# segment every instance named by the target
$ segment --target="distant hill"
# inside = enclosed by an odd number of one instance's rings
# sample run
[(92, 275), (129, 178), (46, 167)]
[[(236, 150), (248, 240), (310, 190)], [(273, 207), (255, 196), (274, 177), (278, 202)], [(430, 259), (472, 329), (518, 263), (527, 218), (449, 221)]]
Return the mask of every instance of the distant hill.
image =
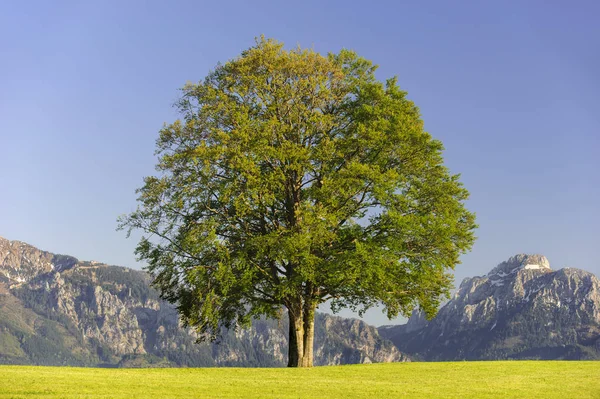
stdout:
[(553, 271), (546, 257), (539, 255), (517, 255), (493, 268), (486, 276), (465, 279), (452, 299), (441, 308), (437, 316), (429, 322), (417, 310), (405, 325), (379, 327), (381, 336), (392, 340), (401, 351), (421, 360), (530, 359), (600, 359), (600, 282), (596, 276), (583, 270), (568, 268)]
[[(280, 320), (256, 320), (249, 330), (224, 331), (220, 344), (208, 343), (196, 344), (194, 332), (179, 327), (177, 313), (171, 305), (159, 299), (157, 291), (149, 287), (150, 276), (144, 272), (95, 262), (83, 262), (71, 256), (53, 254), (18, 241), (9, 241), (0, 237), (0, 364), (22, 364), (127, 367), (199, 366), (284, 366), (287, 361), (287, 316)], [(358, 320), (318, 314), (316, 320), (315, 365), (404, 361), (408, 360), (391, 342), (380, 338), (377, 329)]]

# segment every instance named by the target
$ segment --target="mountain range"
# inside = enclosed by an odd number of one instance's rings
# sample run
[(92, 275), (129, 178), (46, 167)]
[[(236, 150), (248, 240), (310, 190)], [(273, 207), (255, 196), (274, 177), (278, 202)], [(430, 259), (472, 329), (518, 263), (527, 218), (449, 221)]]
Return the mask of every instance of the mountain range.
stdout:
[[(159, 299), (157, 291), (150, 287), (151, 277), (142, 271), (90, 261), (81, 261), (71, 256), (54, 254), (18, 241), (10, 241), (0, 237), (0, 364), (22, 364), (127, 367), (212, 366), (284, 366), (287, 359), (287, 318), (283, 313), (280, 320), (255, 319), (250, 328), (223, 330), (221, 339), (214, 343), (197, 343), (194, 331), (180, 327), (175, 307)], [(451, 299), (439, 309), (437, 316), (429, 321), (417, 309), (405, 325), (374, 327), (360, 321), (318, 313), (315, 328), (315, 365), (327, 365), (376, 362), (516, 359), (600, 359), (600, 282), (593, 273), (571, 268), (552, 270), (545, 256), (521, 254), (499, 264), (486, 275), (465, 279)]]
[(428, 322), (420, 311), (415, 311), (406, 325), (379, 327), (380, 335), (391, 340), (402, 351), (415, 359), (431, 361), (512, 359), (600, 359), (600, 282), (596, 276), (583, 270), (571, 268), (552, 270), (549, 262), (543, 255), (528, 255), (522, 254), (512, 257), (491, 270), (487, 275), (465, 279), (451, 300), (440, 309), (436, 317)]
[[(127, 367), (201, 366), (284, 366), (287, 361), (287, 316), (277, 320), (255, 320), (250, 328), (224, 331), (218, 343), (197, 343), (194, 331), (180, 327), (175, 307), (160, 299), (158, 294), (150, 285), (151, 277), (142, 271), (90, 261), (81, 261), (71, 256), (54, 254), (18, 241), (10, 241), (0, 237), (0, 364), (22, 364)], [(391, 342), (380, 337), (376, 328), (358, 320), (318, 314), (315, 325), (315, 365), (407, 361), (408, 357), (400, 352)]]

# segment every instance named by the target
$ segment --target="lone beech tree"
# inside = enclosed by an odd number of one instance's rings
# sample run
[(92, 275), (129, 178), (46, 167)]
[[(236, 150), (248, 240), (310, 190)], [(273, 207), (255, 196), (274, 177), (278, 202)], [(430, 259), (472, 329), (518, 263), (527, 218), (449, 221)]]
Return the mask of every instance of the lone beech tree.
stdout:
[(176, 106), (182, 118), (163, 127), (157, 142), (157, 176), (146, 177), (139, 193), (137, 210), (121, 219), (120, 228), (144, 232), (135, 252), (145, 262), (162, 297), (176, 305), (184, 325), (195, 328), (202, 338), (216, 338), (223, 327), (247, 326), (255, 316), (282, 317), (286, 308), (289, 321), (289, 367), (312, 367), (315, 309), (328, 300), (334, 311), (346, 306), (360, 313), (375, 305), (382, 306), (389, 317), (409, 314), (416, 305), (432, 317), (453, 283), (451, 271), (474, 242), (475, 217), (464, 207), (468, 192), (443, 164), (442, 143), (425, 132), (418, 110), (392, 78), (383, 83), (374, 77), (376, 66), (348, 49), (326, 56), (300, 48), (288, 51), (277, 41), (262, 38), (240, 56), (214, 69), (201, 83), (185, 85)]

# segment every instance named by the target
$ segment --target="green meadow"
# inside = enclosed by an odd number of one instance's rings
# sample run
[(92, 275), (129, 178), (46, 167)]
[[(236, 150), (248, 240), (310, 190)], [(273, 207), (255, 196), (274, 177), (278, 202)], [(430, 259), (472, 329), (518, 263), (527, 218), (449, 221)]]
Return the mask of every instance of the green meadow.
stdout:
[(123, 369), (16, 366), (0, 366), (0, 398), (345, 398), (545, 398), (600, 398), (600, 362), (570, 361), (492, 361), (484, 362), (408, 363), (316, 367), (310, 369), (236, 368)]

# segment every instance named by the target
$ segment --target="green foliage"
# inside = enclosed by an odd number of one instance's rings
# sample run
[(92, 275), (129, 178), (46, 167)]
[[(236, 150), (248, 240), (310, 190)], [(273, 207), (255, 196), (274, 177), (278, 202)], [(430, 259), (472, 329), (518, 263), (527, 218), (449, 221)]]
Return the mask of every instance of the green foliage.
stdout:
[(416, 305), (432, 316), (453, 282), (450, 272), (473, 243), (474, 217), (463, 205), (469, 193), (443, 164), (442, 143), (425, 132), (417, 107), (407, 99), (394, 77), (383, 83), (375, 79), (375, 65), (349, 50), (326, 56), (299, 48), (287, 52), (281, 43), (263, 38), (237, 58), (217, 67), (202, 83), (186, 85), (176, 106), (182, 118), (163, 127), (157, 142), (158, 176), (147, 177), (139, 192), (139, 209), (122, 219), (120, 227), (146, 233), (137, 247), (137, 256), (146, 261), (163, 298), (178, 304), (184, 323), (196, 327), (199, 332), (215, 338), (223, 326), (247, 325), (251, 318), (264, 315), (276, 318), (282, 305), (294, 316), (303, 311), (306, 326), (317, 304), (330, 300), (334, 311), (345, 306), (360, 312), (380, 303), (390, 317), (409, 314)]
[(564, 399), (568, 398), (587, 399), (597, 398), (600, 391), (600, 362), (556, 361), (509, 361), (505, 362), (448, 362), (381, 364), (323, 367), (309, 370), (279, 368), (273, 369), (201, 368), (197, 369), (116, 369), (29, 367), (0, 367), (0, 398), (7, 398), (126, 398), (241, 398), (252, 399), (345, 398), (349, 399), (370, 398), (501, 398)]
[(21, 338), (21, 347), (27, 356), (29, 363), (41, 365), (70, 365), (83, 366), (91, 363), (93, 359), (90, 358), (89, 353), (77, 349), (77, 341), (59, 324), (52, 320), (47, 320), (41, 319), (36, 322), (36, 329), (34, 333), (30, 335), (26, 335)]
[[(0, 358), (2, 361), (2, 363), (12, 363), (10, 359), (20, 358), (24, 358), (25, 354), (21, 348), (18, 338), (14, 335), (12, 331), (4, 327), (0, 327)], [(4, 360), (9, 359), (9, 362)]]

